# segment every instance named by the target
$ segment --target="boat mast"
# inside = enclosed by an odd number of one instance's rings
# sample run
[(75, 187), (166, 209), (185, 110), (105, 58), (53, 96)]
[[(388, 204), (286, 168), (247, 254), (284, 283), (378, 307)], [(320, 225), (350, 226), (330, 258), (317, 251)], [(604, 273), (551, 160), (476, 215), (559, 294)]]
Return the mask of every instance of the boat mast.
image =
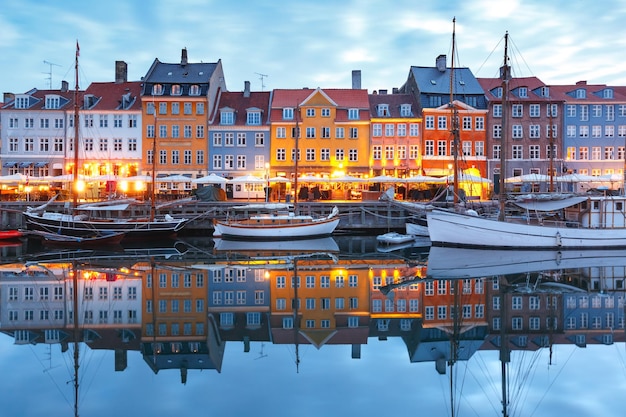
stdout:
[(157, 155), (156, 156), (157, 127), (157, 113), (156, 106), (154, 102), (154, 95), (153, 98), (154, 124), (153, 144), (152, 149), (152, 162), (151, 183), (152, 181), (151, 190), (151, 194), (150, 199), (151, 203), (150, 210), (150, 222), (154, 221), (156, 209), (156, 201), (155, 203), (156, 195), (156, 189), (155, 191), (156, 183), (156, 161)]
[(459, 183), (458, 178), (459, 164), (458, 160), (459, 150), (459, 139), (458, 118), (457, 111), (454, 105), (454, 69), (455, 63), (454, 59), (455, 55), (455, 18), (453, 18), (452, 49), (450, 77), (450, 96), (449, 103), (451, 114), (451, 131), (453, 138), (453, 159), (454, 157), (453, 166), (453, 200), (455, 207), (459, 201), (458, 193)]
[(549, 187), (549, 192), (552, 193), (554, 192), (554, 140), (552, 126), (553, 126), (552, 113), (552, 104), (550, 99), (548, 106), (548, 113), (549, 119), (548, 134), (550, 150), (549, 167), (549, 180), (550, 178)]
[(74, 152), (73, 178), (72, 183), (72, 188), (73, 208), (76, 209), (78, 198), (78, 156), (79, 134), (79, 105), (78, 100), (79, 82), (78, 69), (79, 47), (78, 40), (76, 44), (75, 69), (75, 79), (74, 102), (74, 142), (73, 146)]
[(505, 182), (506, 168), (505, 170), (507, 143), (508, 131), (507, 122), (508, 112), (507, 108), (508, 104), (508, 84), (510, 77), (510, 68), (508, 65), (508, 31), (505, 34), (505, 44), (503, 65), (500, 70), (500, 74), (502, 82), (502, 122), (501, 135), (500, 158), (500, 183), (499, 203), (500, 207), (498, 219), (500, 221), (504, 221), (505, 217), (505, 203), (506, 199)]
[(294, 214), (297, 210), (296, 208), (298, 200), (298, 171), (299, 149), (299, 138), (300, 134), (299, 127), (299, 121), (300, 107), (296, 106), (294, 114), (296, 124), (295, 125), (295, 153), (294, 170), (295, 174), (294, 183)]

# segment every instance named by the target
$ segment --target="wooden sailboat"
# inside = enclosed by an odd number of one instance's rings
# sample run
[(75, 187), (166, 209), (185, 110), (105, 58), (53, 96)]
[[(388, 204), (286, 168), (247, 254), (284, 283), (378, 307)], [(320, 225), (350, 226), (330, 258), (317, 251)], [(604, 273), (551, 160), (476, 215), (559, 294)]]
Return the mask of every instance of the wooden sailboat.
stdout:
[[(74, 155), (72, 193), (72, 213), (45, 212), (46, 203), (42, 206), (28, 209), (23, 213), (27, 229), (67, 236), (97, 236), (103, 234), (107, 235), (125, 233), (127, 239), (143, 238), (155, 236), (172, 236), (186, 225), (188, 219), (176, 219), (168, 215), (158, 219), (154, 217), (155, 206), (154, 199), (154, 181), (152, 189), (151, 213), (149, 218), (127, 218), (121, 213), (129, 206), (128, 202), (121, 205), (114, 201), (109, 205), (88, 205), (78, 206), (78, 190), (77, 185), (79, 178), (78, 166), (79, 162), (79, 110), (78, 43), (75, 62), (74, 119), (74, 140), (73, 145)], [(157, 159), (153, 157), (153, 163)]]
[(512, 222), (505, 218), (505, 210), (506, 196), (504, 190), (504, 178), (508, 131), (507, 122), (507, 101), (510, 70), (508, 63), (508, 32), (505, 36), (504, 62), (501, 70), (502, 84), (502, 130), (503, 134), (501, 151), (500, 208), (498, 219), (480, 217), (471, 212), (465, 213), (435, 209), (427, 214), (429, 234), (433, 245), (505, 248), (567, 249), (626, 247), (626, 217), (623, 212), (626, 205), (626, 196), (589, 195), (585, 196), (572, 196), (558, 200), (538, 200), (527, 202), (513, 202), (518, 206), (535, 210), (559, 212), (560, 217), (554, 221), (528, 222)]
[(293, 211), (288, 211), (288, 205), (279, 204), (251, 205), (237, 207), (233, 208), (242, 210), (246, 213), (252, 210), (260, 210), (259, 214), (247, 215), (241, 217), (237, 216), (223, 220), (215, 220), (213, 237), (219, 237), (227, 239), (255, 239), (259, 240), (268, 239), (297, 239), (330, 236), (339, 224), (338, 210), (335, 206), (327, 216), (318, 218), (297, 213), (298, 159), (298, 141), (300, 133), (298, 125), (300, 109), (298, 107), (294, 113), (296, 118), (295, 159), (295, 174), (294, 187), (296, 191), (294, 198)]

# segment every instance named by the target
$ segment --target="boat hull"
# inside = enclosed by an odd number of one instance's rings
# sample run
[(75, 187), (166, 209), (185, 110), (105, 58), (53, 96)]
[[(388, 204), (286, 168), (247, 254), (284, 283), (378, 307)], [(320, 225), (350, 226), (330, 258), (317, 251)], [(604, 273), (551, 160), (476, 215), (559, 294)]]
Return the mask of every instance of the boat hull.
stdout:
[(171, 221), (165, 220), (161, 221), (125, 220), (120, 221), (112, 220), (76, 220), (74, 216), (58, 213), (46, 213), (42, 214), (34, 213), (24, 213), (25, 222), (28, 230), (48, 232), (70, 236), (92, 236), (94, 232), (107, 234), (118, 233), (125, 233), (124, 240), (140, 239), (165, 236), (168, 237), (175, 235), (186, 223), (187, 219), (176, 219)]
[(557, 227), (518, 223), (500, 222), (496, 220), (477, 216), (440, 210), (433, 210), (427, 214), (428, 228), (432, 245), (471, 247), (508, 248), (561, 249), (626, 247), (626, 228), (589, 228)]
[(0, 232), (0, 241), (5, 240), (14, 240), (18, 239), (23, 236), (23, 233), (19, 230), (3, 230), (1, 231)]
[(242, 221), (243, 222), (231, 221), (215, 221), (213, 237), (218, 237), (236, 239), (304, 239), (308, 238), (329, 236), (332, 234), (339, 223), (340, 219), (336, 218), (328, 218), (324, 219), (289, 223), (276, 222), (275, 224), (265, 221), (258, 223)]
[(429, 235), (428, 227), (426, 223), (428, 222), (424, 221), (424, 224), (409, 222), (408, 221), (405, 225), (406, 234), (408, 235), (417, 236), (428, 237)]

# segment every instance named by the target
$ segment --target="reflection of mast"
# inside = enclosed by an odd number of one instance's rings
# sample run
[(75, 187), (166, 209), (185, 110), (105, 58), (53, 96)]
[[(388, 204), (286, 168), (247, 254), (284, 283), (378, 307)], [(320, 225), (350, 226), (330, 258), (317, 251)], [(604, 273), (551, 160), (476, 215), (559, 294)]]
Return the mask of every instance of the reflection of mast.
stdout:
[(295, 300), (294, 309), (294, 337), (296, 361), (296, 370), (299, 374), (299, 365), (300, 361), (299, 354), (299, 342), (298, 344), (299, 330), (298, 318), (299, 306), (298, 291), (299, 283), (298, 270), (297, 263), (298, 259), (294, 257), (294, 296)]
[(502, 275), (498, 276), (500, 291), (501, 306), (500, 329), (500, 357), (501, 367), (502, 411), (502, 417), (508, 417), (508, 401), (509, 403), (507, 388), (507, 363), (510, 362), (510, 353), (508, 347), (508, 340), (506, 328), (508, 322), (507, 313), (508, 304), (507, 301), (507, 293), (505, 290), (505, 279)]
[(74, 362), (74, 395), (75, 399), (74, 408), (74, 413), (75, 417), (78, 417), (79, 379), (78, 381), (79, 359), (79, 329), (78, 320), (79, 316), (78, 311), (78, 272), (75, 266), (73, 269), (73, 308), (74, 352), (73, 356)]

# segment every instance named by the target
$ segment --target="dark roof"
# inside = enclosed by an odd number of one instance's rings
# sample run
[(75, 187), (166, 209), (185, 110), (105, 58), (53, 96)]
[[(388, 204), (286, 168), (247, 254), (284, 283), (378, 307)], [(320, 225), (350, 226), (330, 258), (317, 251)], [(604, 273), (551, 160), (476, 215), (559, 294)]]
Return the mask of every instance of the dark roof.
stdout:
[(378, 117), (378, 105), (383, 104), (388, 104), (390, 113), (388, 117), (407, 117), (405, 116), (401, 116), (400, 111), (400, 106), (404, 104), (410, 104), (411, 106), (412, 113), (411, 117), (419, 117), (419, 105), (414, 96), (410, 94), (400, 93), (396, 93), (392, 94), (369, 94), (370, 113), (371, 117)]
[[(15, 109), (15, 100), (13, 99), (4, 104), (3, 109), (26, 110), (60, 110), (72, 109), (74, 105), (74, 97), (75, 91), (71, 89), (67, 90), (39, 90), (35, 88), (23, 93), (15, 96), (25, 94), (30, 96), (30, 106), (26, 109)], [(59, 109), (45, 109), (45, 95), (58, 95), (64, 99), (60, 104)], [(84, 90), (78, 90), (78, 98), (79, 104), (81, 104), (84, 92)]]
[[(144, 87), (142, 91), (142, 95), (150, 95), (154, 84), (163, 84), (170, 87), (173, 83), (183, 86), (183, 95), (188, 94), (188, 85), (197, 85), (201, 86), (201, 95), (205, 95), (207, 91), (207, 87), (211, 78), (219, 63), (163, 63), (155, 59), (147, 74), (143, 77)], [(165, 90), (164, 95), (169, 95), (169, 90)]]
[[(411, 71), (418, 86), (421, 94), (434, 94), (441, 95), (450, 93), (450, 77), (452, 68), (446, 68), (445, 71), (440, 71), (435, 67), (424, 67), (412, 66)], [(484, 94), (482, 87), (478, 82), (469, 68), (453, 68), (454, 83), (453, 90), (455, 95), (480, 95)]]
[(248, 109), (255, 108), (261, 110), (262, 123), (268, 120), (271, 92), (250, 92), (248, 97), (245, 96), (244, 92), (222, 92), (216, 107), (216, 111), (213, 123), (219, 123), (219, 110), (226, 108), (234, 109), (235, 115), (235, 125), (246, 125), (246, 115)]

